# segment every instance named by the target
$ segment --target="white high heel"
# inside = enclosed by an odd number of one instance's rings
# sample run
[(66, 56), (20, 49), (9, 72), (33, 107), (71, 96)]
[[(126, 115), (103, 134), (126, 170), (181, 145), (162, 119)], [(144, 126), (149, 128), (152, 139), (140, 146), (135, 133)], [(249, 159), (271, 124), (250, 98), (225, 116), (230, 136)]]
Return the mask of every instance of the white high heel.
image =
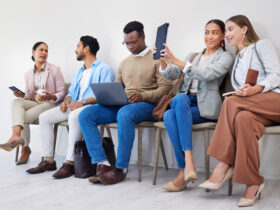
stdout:
[(221, 182), (217, 183), (213, 183), (207, 180), (199, 185), (198, 187), (208, 189), (215, 190), (219, 189), (224, 185), (226, 181), (233, 177), (233, 168), (231, 167), (228, 171), (227, 173)]
[(242, 197), (241, 198), (238, 204), (239, 207), (242, 207), (253, 206), (256, 199), (259, 198), (259, 201), (261, 197), (261, 193), (264, 188), (265, 184), (264, 186), (264, 183), (260, 185), (256, 194), (255, 198), (251, 199), (247, 199)]

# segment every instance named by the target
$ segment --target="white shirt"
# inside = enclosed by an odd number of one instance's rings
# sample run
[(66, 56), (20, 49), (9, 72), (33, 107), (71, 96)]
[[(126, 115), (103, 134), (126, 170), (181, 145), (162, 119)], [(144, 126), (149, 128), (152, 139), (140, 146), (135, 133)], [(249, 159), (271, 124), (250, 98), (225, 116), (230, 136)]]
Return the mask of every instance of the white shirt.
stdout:
[(80, 85), (79, 83), (80, 89), (79, 94), (78, 101), (81, 101), (82, 100), (82, 96), (85, 90), (87, 89), (90, 77), (90, 73), (91, 73), (90, 69), (85, 69), (83, 73), (82, 77), (80, 81)]
[(134, 55), (136, 56), (144, 56), (148, 53), (150, 49), (149, 49), (147, 46), (144, 50), (137, 54)]
[[(204, 69), (205, 68), (207, 63), (211, 56), (210, 54), (210, 56), (206, 56), (202, 55), (200, 59), (198, 64), (198, 68)], [(189, 91), (189, 92), (193, 93), (197, 93), (197, 89), (199, 81), (200, 80), (193, 79), (190, 86)]]
[[(238, 86), (243, 86), (245, 82), (247, 74), (247, 60), (249, 55), (248, 54), (247, 47), (243, 49), (242, 49), (237, 55), (236, 59), (240, 59), (239, 60), (236, 66), (235, 73), (235, 81), (240, 85)], [(239, 56), (242, 55), (241, 57)]]

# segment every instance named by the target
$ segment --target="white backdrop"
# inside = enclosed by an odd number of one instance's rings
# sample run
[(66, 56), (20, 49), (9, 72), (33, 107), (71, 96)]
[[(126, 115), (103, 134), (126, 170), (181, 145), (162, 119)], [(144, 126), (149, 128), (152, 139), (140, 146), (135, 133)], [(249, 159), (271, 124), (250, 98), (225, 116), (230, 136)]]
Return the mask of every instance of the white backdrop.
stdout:
[[(0, 141), (5, 142), (11, 134), (10, 103), (14, 97), (8, 87), (14, 85), (24, 91), (24, 74), (33, 64), (30, 58), (32, 45), (38, 41), (45, 41), (49, 46), (49, 62), (59, 65), (62, 69), (66, 82), (70, 82), (72, 75), (83, 63), (76, 61), (74, 51), (81, 35), (91, 35), (97, 38), (101, 47), (97, 57), (109, 64), (116, 72), (119, 64), (130, 53), (121, 44), (123, 37), (122, 29), (127, 22), (137, 20), (143, 22), (148, 46), (153, 46), (157, 26), (165, 22), (170, 23), (167, 43), (176, 56), (183, 59), (188, 52), (201, 50), (204, 46), (203, 37), (204, 27), (207, 21), (214, 18), (218, 18), (224, 21), (231, 16), (241, 14), (248, 16), (261, 38), (268, 38), (272, 40), (279, 55), (280, 55), (280, 33), (278, 22), (280, 17), (279, 12), (280, 4), (278, 0), (265, 1), (261, 0), (238, 0), (232, 1), (216, 0), (208, 1), (198, 0), (194, 1), (182, 0), (144, 0), (140, 1), (132, 0), (107, 1), (87, 0), (50, 0), (46, 1), (38, 0), (12, 0), (6, 1), (0, 0), (0, 24), (1, 28), (0, 45), (0, 67), (1, 71), (0, 84), (1, 93), (0, 124), (1, 130)], [(280, 166), (277, 162), (280, 158), (280, 145), (279, 136), (264, 138), (260, 143), (261, 157), (261, 169), (266, 178), (280, 178)], [(155, 135), (154, 131), (147, 128), (144, 132), (144, 143), (143, 148), (145, 164), (153, 164), (154, 141)], [(195, 133), (193, 136), (195, 161), (198, 169), (202, 170), (204, 166), (203, 157), (204, 146), (202, 133)], [(33, 153), (41, 153), (38, 125), (31, 128), (31, 145)], [(64, 155), (66, 151), (67, 141), (67, 133), (65, 129), (60, 129), (58, 142), (57, 154)], [(164, 142), (170, 167), (177, 167), (170, 141), (164, 131)], [(135, 146), (132, 155), (131, 162), (135, 163), (137, 155)], [(114, 139), (116, 143), (116, 132), (113, 130)], [(11, 165), (13, 162), (13, 154), (11, 154)]]

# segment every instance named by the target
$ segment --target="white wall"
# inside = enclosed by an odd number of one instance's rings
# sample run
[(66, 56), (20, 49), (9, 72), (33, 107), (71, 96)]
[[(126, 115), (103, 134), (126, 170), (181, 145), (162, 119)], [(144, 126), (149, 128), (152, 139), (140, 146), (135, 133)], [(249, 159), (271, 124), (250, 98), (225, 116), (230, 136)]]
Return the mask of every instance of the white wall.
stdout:
[[(38, 0), (14, 0), (6, 1), (0, 0), (0, 24), (1, 28), (0, 45), (0, 63), (1, 75), (0, 82), (1, 96), (0, 123), (1, 131), (0, 142), (6, 141), (11, 133), (10, 102), (14, 98), (7, 86), (14, 85), (24, 91), (24, 74), (33, 64), (30, 58), (32, 45), (37, 41), (45, 41), (49, 46), (49, 62), (59, 65), (62, 69), (66, 81), (70, 82), (71, 76), (83, 63), (76, 61), (74, 51), (80, 36), (89, 34), (98, 38), (101, 48), (97, 56), (110, 65), (117, 71), (118, 65), (129, 53), (121, 43), (123, 39), (122, 29), (127, 22), (134, 20), (139, 20), (144, 24), (147, 44), (153, 46), (157, 26), (165, 22), (170, 22), (168, 38), (168, 44), (176, 56), (183, 58), (188, 52), (201, 50), (204, 46), (203, 37), (204, 27), (207, 21), (214, 18), (225, 20), (231, 16), (238, 14), (245, 14), (252, 22), (258, 34), (263, 38), (271, 39), (280, 56), (280, 32), (278, 24), (280, 4), (278, 0), (265, 1), (261, 0), (239, 0), (231, 1), (217, 0), (207, 1), (199, 0), (195, 1), (181, 0), (170, 1), (166, 0), (144, 0), (140, 1), (132, 0), (107, 1), (87, 0), (76, 1), (72, 0), (50, 0), (46, 1)], [(280, 167), (276, 160), (280, 159), (280, 143), (277, 137), (270, 137), (261, 142), (262, 169), (266, 177), (275, 178), (280, 176)], [(145, 154), (144, 163), (151, 163), (153, 158), (154, 140), (154, 132), (150, 130), (144, 130), (144, 144), (143, 149)], [(198, 168), (203, 166), (203, 137), (202, 133), (195, 133), (194, 138), (194, 153)], [(39, 128), (35, 125), (32, 129), (32, 152), (40, 152)], [(65, 144), (67, 135), (65, 130), (60, 129), (59, 135), (58, 154), (65, 154)], [(170, 164), (176, 168), (176, 162), (173, 155), (170, 143), (165, 132), (164, 138)], [(132, 163), (136, 158), (136, 152), (133, 152)]]

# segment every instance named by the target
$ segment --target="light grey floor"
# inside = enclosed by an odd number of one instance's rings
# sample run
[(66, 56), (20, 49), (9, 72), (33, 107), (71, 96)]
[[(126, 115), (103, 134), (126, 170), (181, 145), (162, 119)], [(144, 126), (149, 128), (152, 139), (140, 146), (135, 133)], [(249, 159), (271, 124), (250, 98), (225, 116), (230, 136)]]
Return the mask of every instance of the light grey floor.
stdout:
[[(162, 186), (176, 176), (177, 170), (172, 169), (167, 171), (160, 167), (156, 186), (152, 185), (153, 168), (144, 166), (142, 182), (137, 182), (137, 170), (136, 166), (130, 166), (128, 175), (125, 181), (115, 185), (107, 186), (100, 184), (90, 184), (87, 179), (80, 179), (73, 177), (61, 180), (54, 180), (51, 176), (53, 172), (48, 172), (35, 175), (28, 175), (25, 170), (36, 165), (40, 159), (39, 154), (32, 154), (31, 159), (28, 164), (20, 166), (16, 166), (14, 162), (14, 151), (10, 153), (0, 150), (0, 161), (1, 165), (0, 174), (0, 210), (12, 209), (19, 209), (23, 210), (30, 209), (38, 210), (45, 209), (49, 210), (52, 209), (109, 209), (118, 209), (122, 210), (127, 209), (143, 209), (147, 210), (152, 209), (168, 210), (179, 209), (238, 209), (236, 206), (245, 187), (234, 183), (232, 196), (227, 196), (227, 185), (220, 190), (207, 193), (203, 190), (198, 188), (197, 185), (204, 180), (204, 174), (199, 173), (199, 180), (195, 183), (190, 185), (186, 191), (175, 193), (165, 191)], [(244, 208), (247, 209), (280, 209), (280, 181), (275, 181), (265, 180), (266, 186), (261, 200), (256, 202), (254, 207)], [(60, 157), (56, 159), (59, 167), (60, 167), (64, 157)]]

